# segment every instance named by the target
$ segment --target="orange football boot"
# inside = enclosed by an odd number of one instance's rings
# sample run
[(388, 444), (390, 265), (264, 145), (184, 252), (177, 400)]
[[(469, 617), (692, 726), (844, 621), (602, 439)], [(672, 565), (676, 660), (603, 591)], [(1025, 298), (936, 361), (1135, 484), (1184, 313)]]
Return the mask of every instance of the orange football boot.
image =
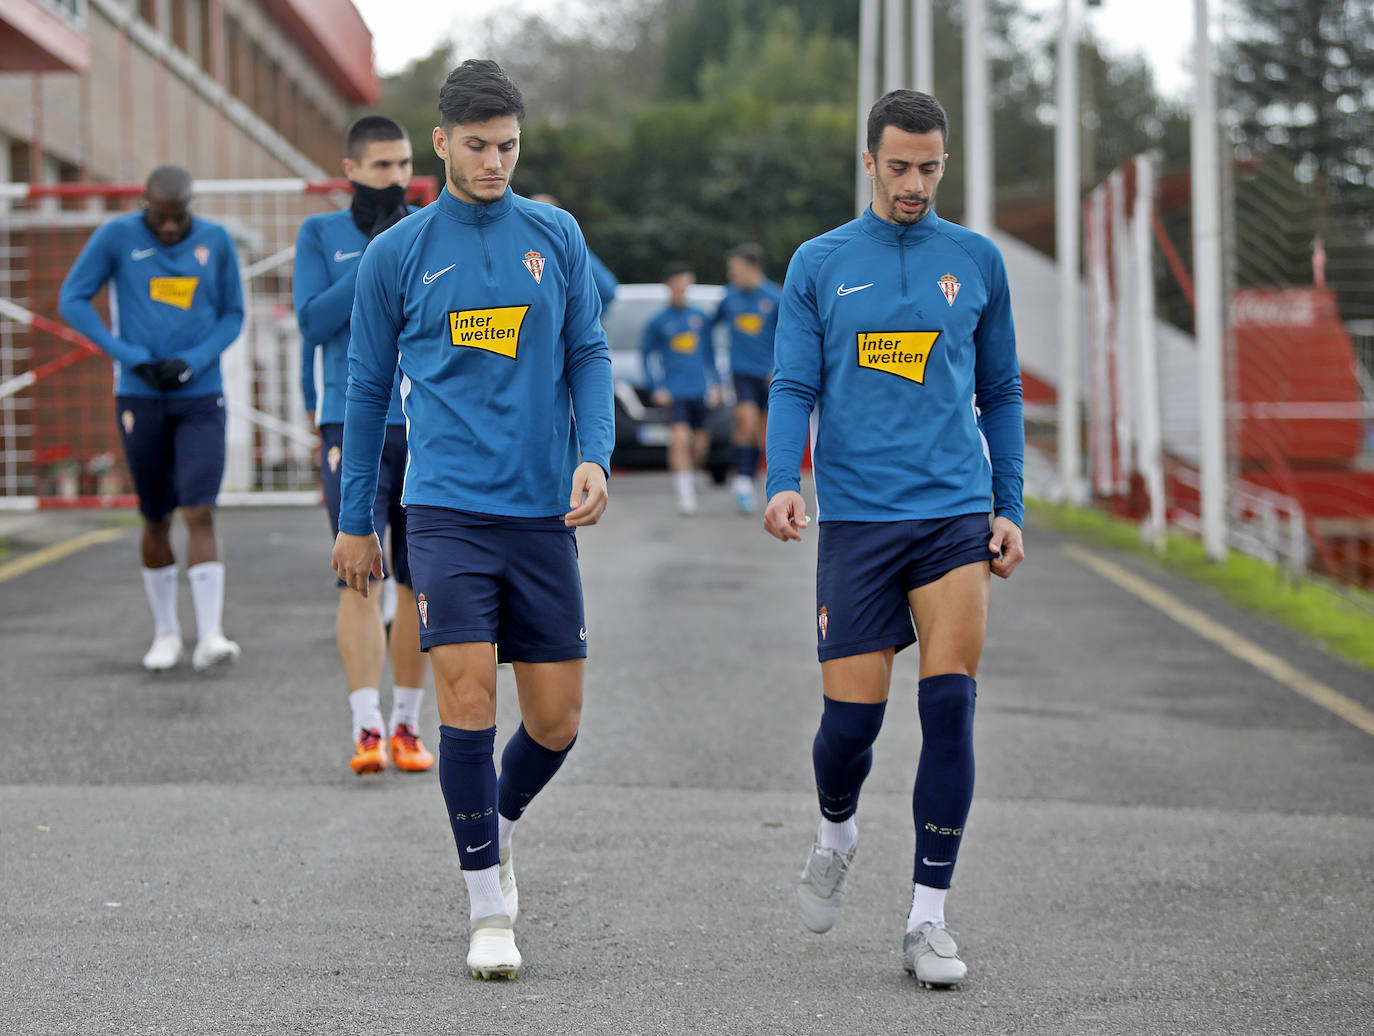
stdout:
[(390, 738), (390, 748), (392, 760), (400, 770), (412, 772), (420, 772), (428, 770), (433, 766), (435, 759), (432, 753), (425, 748), (412, 726), (405, 724), (397, 724)]
[(364, 729), (359, 737), (350, 765), (354, 772), (360, 775), (380, 772), (386, 769), (387, 761), (381, 733), (373, 729)]

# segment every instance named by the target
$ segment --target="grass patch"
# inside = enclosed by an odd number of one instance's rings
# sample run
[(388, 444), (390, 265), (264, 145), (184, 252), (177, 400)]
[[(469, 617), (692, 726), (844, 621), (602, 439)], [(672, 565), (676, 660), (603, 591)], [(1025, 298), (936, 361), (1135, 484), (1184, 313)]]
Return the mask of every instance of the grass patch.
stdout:
[(1137, 525), (1093, 510), (1035, 501), (1027, 501), (1027, 509), (1036, 520), (1057, 531), (1102, 546), (1149, 559), (1200, 584), (1214, 588), (1232, 602), (1315, 639), (1333, 653), (1374, 672), (1374, 594), (1349, 587), (1338, 588), (1320, 577), (1310, 576), (1295, 582), (1276, 566), (1233, 550), (1222, 565), (1209, 561), (1199, 540), (1171, 532), (1166, 539), (1166, 553), (1161, 557), (1141, 541)]

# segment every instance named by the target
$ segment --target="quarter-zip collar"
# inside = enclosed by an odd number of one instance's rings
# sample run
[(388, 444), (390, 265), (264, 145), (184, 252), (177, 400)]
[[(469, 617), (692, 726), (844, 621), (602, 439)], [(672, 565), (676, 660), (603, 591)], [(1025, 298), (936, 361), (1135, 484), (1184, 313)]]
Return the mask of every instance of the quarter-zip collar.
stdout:
[(941, 221), (933, 209), (929, 210), (923, 218), (914, 224), (895, 224), (882, 219), (875, 215), (870, 204), (861, 216), (861, 227), (865, 234), (877, 241), (894, 246), (914, 244), (927, 240), (939, 231)]
[(513, 192), (509, 186), (501, 198), (488, 204), (475, 204), (462, 201), (458, 198), (445, 186), (440, 193), (438, 204), (440, 212), (460, 222), (470, 224), (487, 224), (502, 218), (513, 208)]

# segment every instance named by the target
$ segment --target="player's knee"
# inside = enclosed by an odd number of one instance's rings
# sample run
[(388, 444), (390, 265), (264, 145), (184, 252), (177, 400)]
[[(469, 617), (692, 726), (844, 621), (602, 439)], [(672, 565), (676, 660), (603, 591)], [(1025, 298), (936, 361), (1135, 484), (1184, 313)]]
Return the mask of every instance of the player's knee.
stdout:
[(846, 702), (825, 698), (823, 715), (818, 735), (827, 750), (839, 758), (853, 758), (868, 750), (875, 742), (882, 725), (885, 712), (885, 703), (868, 703)]
[(188, 527), (197, 530), (213, 530), (213, 519), (214, 509), (208, 505), (196, 505), (182, 508), (183, 519)]
[(928, 677), (920, 681), (918, 692), (918, 710), (924, 739), (928, 741), (963, 742), (971, 738), (977, 683), (968, 675), (952, 673)]

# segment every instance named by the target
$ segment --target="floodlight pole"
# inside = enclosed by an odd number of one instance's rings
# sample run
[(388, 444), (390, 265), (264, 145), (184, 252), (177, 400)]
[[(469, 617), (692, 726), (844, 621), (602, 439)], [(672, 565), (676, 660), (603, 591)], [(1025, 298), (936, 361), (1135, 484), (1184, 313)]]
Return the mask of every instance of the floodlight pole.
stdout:
[(966, 139), (964, 164), (966, 183), (965, 225), (981, 234), (989, 234), (993, 228), (993, 183), (991, 125), (985, 39), (987, 33), (986, 0), (964, 0), (964, 90)]
[(1223, 329), (1219, 154), (1215, 77), (1210, 42), (1208, 0), (1194, 0), (1195, 36), (1196, 99), (1191, 128), (1192, 215), (1195, 301), (1195, 333), (1198, 369), (1200, 507), (1203, 545), (1208, 558), (1217, 562), (1226, 560), (1226, 519), (1225, 424), (1222, 353)]
[(871, 187), (862, 161), (862, 153), (867, 149), (866, 126), (869, 109), (877, 98), (877, 80), (879, 17), (879, 0), (861, 0), (858, 65), (857, 138), (855, 193), (855, 215), (861, 215), (869, 203)]
[(1055, 225), (1059, 294), (1059, 317), (1058, 450), (1060, 483), (1064, 501), (1075, 504), (1081, 502), (1080, 396), (1081, 318), (1080, 255), (1081, 233), (1081, 193), (1078, 72), (1079, 0), (1061, 0), (1060, 28), (1057, 49), (1056, 101)]
[(908, 76), (905, 59), (905, 37), (902, 30), (903, 26), (904, 6), (903, 0), (885, 0), (882, 31), (884, 56), (884, 92), (909, 87)]
[(914, 69), (913, 82), (914, 89), (929, 94), (934, 92), (933, 0), (912, 0), (912, 53)]

